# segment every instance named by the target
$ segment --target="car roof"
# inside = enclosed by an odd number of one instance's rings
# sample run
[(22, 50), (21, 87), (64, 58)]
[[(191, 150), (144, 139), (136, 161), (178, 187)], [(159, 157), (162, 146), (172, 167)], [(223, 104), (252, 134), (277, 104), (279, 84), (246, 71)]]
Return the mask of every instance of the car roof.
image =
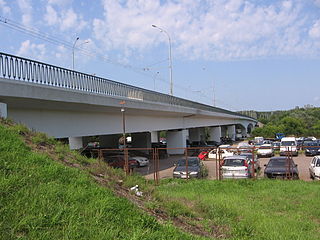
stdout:
[(252, 153), (240, 153), (239, 156), (252, 156)]
[(284, 156), (274, 156), (276, 157), (272, 157), (271, 156), (270, 161), (285, 160), (288, 158)]
[(270, 144), (265, 144), (261, 145), (261, 147), (272, 147), (272, 145)]
[(233, 160), (234, 159), (238, 159), (247, 160), (246, 156), (237, 155), (233, 156), (225, 157), (224, 160), (229, 160), (229, 159)]

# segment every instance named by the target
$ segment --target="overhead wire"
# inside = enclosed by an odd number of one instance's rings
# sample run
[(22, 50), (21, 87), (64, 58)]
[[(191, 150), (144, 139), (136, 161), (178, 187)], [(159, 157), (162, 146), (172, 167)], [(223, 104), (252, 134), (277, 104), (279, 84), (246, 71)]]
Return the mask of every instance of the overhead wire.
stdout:
[[(123, 68), (128, 69), (134, 72), (146, 76), (144, 77), (153, 78), (153, 75), (147, 73), (146, 69), (151, 68), (151, 67), (162, 63), (168, 60), (167, 58), (156, 62), (149, 65), (144, 68), (132, 66), (132, 65), (121, 63), (119, 61), (113, 60), (107, 57), (99, 52), (92, 49), (90, 51), (84, 48), (80, 47), (73, 47), (73, 43), (63, 40), (49, 34), (42, 32), (38, 29), (25, 26), (14, 21), (4, 17), (0, 15), (0, 24), (1, 24), (9, 28), (17, 31), (45, 41), (58, 46), (63, 46), (69, 49), (76, 49), (82, 54), (89, 57), (96, 57), (104, 61), (109, 63)], [(177, 89), (182, 89), (186, 92), (190, 93), (190, 89), (184, 86), (177, 84), (173, 84)], [(169, 81), (164, 79), (165, 78), (158, 77), (157, 80), (165, 83), (169, 85), (170, 83)], [(207, 94), (202, 92), (197, 94), (202, 98), (209, 98)], [(219, 99), (218, 102), (222, 102)]]

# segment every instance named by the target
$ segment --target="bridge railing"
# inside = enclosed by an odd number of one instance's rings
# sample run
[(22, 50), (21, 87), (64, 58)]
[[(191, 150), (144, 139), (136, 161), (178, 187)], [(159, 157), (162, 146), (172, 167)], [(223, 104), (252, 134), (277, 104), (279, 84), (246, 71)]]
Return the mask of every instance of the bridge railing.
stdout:
[(234, 115), (245, 116), (240, 114), (226, 110), (191, 101), (184, 99), (129, 85), (87, 74), (75, 71), (28, 59), (0, 52), (0, 77), (8, 79), (37, 84), (45, 85), (97, 94), (120, 97), (126, 99), (165, 104), (192, 108), (209, 111), (225, 113)]

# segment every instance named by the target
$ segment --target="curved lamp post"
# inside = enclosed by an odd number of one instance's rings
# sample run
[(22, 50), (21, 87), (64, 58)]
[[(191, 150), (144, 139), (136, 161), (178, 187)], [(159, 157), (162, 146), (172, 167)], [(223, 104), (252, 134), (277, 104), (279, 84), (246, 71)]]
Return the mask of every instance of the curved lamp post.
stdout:
[[(76, 44), (79, 39), (79, 37), (77, 37), (73, 44), (72, 49), (72, 70), (74, 70), (74, 62), (75, 50)], [(78, 46), (81, 46), (83, 44), (89, 43), (89, 41), (85, 41), (83, 42)]]
[(170, 95), (173, 95), (173, 88), (172, 71), (172, 63), (171, 46), (171, 39), (169, 34), (168, 33), (168, 32), (161, 28), (155, 25), (153, 25), (151, 26), (160, 30), (160, 32), (166, 33), (165, 34), (167, 35), (169, 44), (169, 69), (170, 85)]
[(77, 37), (73, 44), (72, 51), (72, 70), (74, 70), (74, 52), (75, 46), (77, 42), (79, 39), (79, 37)]

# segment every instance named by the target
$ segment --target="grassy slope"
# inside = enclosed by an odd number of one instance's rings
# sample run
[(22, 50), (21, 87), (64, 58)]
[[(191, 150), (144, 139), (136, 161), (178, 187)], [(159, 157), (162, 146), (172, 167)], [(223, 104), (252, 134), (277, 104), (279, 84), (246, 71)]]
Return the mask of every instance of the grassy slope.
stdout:
[(309, 240), (316, 239), (320, 239), (320, 182), (286, 181), (259, 180), (255, 181), (209, 181), (205, 180), (197, 181), (172, 181), (170, 180), (160, 186), (155, 193), (160, 204), (164, 204), (168, 210), (173, 215), (178, 215), (193, 216), (203, 218), (202, 223), (209, 226), (215, 224), (225, 227), (225, 232), (229, 233), (230, 239), (304, 239)]
[(78, 169), (67, 167), (54, 161), (47, 156), (30, 151), (16, 131), (5, 127), (0, 124), (0, 238), (5, 240), (18, 238), (27, 239), (183, 239), (198, 239), (193, 236), (183, 233), (170, 224), (163, 225), (158, 223), (155, 219), (135, 208), (128, 200), (117, 197), (111, 191), (96, 184), (89, 175)]

